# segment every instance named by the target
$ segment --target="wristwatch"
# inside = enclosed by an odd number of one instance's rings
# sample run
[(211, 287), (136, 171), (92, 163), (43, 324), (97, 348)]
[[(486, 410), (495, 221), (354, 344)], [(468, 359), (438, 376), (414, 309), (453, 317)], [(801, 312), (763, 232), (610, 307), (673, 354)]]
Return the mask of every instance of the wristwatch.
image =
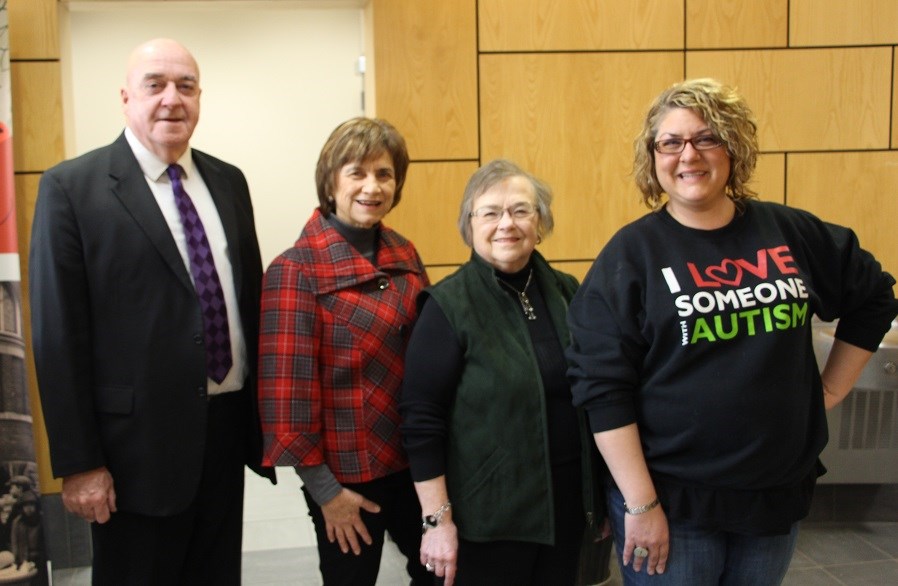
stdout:
[(443, 514), (451, 508), (451, 502), (448, 501), (440, 507), (434, 514), (422, 516), (422, 534), (426, 532), (429, 529), (435, 528), (440, 524)]

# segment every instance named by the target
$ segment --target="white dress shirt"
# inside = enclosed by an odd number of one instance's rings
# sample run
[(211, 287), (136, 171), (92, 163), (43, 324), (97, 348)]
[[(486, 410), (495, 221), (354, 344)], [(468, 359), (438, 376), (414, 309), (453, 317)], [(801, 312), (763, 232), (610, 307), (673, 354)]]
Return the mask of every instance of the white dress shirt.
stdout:
[[(233, 364), (224, 380), (219, 384), (207, 378), (209, 395), (239, 390), (243, 387), (247, 372), (247, 356), (226, 236), (217, 210), (208, 188), (193, 163), (192, 152), (189, 147), (177, 162), (183, 169), (182, 184), (196, 208), (206, 233), (220, 280), (227, 310)], [(166, 172), (168, 164), (160, 160), (141, 143), (130, 129), (126, 127), (125, 136), (140, 165), (148, 185), (154, 196), (165, 219), (192, 281), (185, 233), (177, 207), (170, 180)]]

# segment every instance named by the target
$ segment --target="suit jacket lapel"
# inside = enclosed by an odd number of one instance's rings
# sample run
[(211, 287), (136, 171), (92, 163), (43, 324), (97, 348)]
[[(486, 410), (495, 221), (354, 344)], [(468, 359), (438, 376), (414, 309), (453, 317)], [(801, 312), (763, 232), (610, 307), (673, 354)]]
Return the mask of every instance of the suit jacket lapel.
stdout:
[(110, 167), (111, 191), (129, 212), (150, 241), (155, 246), (166, 263), (186, 288), (194, 290), (189, 274), (163, 215), (148, 185), (141, 169), (123, 134), (113, 143)]

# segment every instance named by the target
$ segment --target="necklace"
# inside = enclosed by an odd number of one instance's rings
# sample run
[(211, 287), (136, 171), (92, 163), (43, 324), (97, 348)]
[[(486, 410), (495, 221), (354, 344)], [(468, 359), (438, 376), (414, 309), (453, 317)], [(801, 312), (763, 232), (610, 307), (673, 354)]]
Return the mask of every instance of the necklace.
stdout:
[(531, 283), (533, 274), (533, 269), (531, 268), (525, 285), (522, 290), (518, 290), (502, 279), (497, 277), (498, 282), (504, 285), (517, 294), (523, 310), (524, 314), (528, 320), (532, 321), (537, 319), (532, 305), (526, 293)]

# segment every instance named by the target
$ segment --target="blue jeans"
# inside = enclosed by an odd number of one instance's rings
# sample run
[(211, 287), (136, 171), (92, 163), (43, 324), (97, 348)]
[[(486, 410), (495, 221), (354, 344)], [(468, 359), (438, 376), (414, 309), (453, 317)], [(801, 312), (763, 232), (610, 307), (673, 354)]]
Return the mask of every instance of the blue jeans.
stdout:
[(621, 552), (624, 546), (624, 500), (620, 490), (610, 485), (607, 489), (608, 510), (611, 521), (618, 561), (625, 586), (771, 586), (780, 585), (787, 571), (794, 551), (798, 533), (798, 523), (793, 524), (790, 533), (785, 535), (761, 536), (746, 535), (704, 528), (681, 521), (673, 521), (668, 518), (670, 537), (669, 555), (664, 574), (648, 575), (644, 567), (640, 572), (633, 572), (632, 563), (626, 567), (622, 566)]

